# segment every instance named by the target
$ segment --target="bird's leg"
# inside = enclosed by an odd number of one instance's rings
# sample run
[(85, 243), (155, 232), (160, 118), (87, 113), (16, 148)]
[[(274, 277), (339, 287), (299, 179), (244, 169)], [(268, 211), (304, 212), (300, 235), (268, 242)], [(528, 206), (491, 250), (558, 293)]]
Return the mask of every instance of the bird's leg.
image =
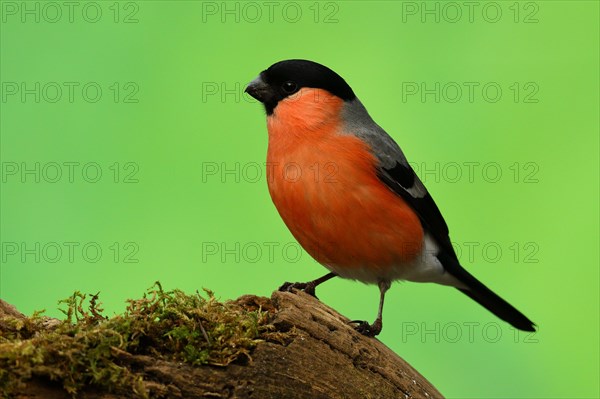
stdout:
[(314, 280), (304, 283), (292, 283), (288, 282), (284, 283), (280, 288), (279, 286), (279, 291), (284, 291), (291, 292), (292, 289), (298, 289), (302, 290), (306, 293), (316, 298), (315, 292), (315, 288), (322, 283), (332, 278), (337, 276), (337, 273), (331, 272), (323, 276)]
[(355, 320), (350, 323), (359, 323), (355, 328), (358, 332), (366, 336), (373, 337), (377, 335), (381, 332), (382, 328), (382, 315), (384, 303), (385, 294), (390, 287), (392, 283), (388, 280), (380, 280), (378, 284), (380, 291), (380, 297), (378, 313), (376, 320), (371, 324), (365, 321)]

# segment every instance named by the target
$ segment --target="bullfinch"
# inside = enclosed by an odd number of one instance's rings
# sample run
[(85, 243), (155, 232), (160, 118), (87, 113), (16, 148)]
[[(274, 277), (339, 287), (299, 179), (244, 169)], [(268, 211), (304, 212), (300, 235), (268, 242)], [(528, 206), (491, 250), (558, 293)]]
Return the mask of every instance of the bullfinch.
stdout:
[(294, 59), (277, 62), (264, 71), (246, 87), (245, 91), (263, 104), (266, 111), (268, 141), (266, 177), (271, 198), (281, 217), (295, 238), (312, 257), (331, 272), (309, 283), (285, 283), (280, 290), (302, 289), (314, 296), (316, 286), (336, 276), (378, 285), (380, 292), (378, 314), (374, 322), (354, 321), (356, 329), (364, 335), (375, 336), (382, 330), (382, 314), (385, 294), (395, 280), (438, 283), (456, 288), (519, 330), (535, 331), (535, 324), (515, 308), (490, 290), (461, 266), (450, 240), (448, 227), (433, 199), (411, 167), (399, 146), (372, 118), (345, 80), (326, 66), (307, 60)]

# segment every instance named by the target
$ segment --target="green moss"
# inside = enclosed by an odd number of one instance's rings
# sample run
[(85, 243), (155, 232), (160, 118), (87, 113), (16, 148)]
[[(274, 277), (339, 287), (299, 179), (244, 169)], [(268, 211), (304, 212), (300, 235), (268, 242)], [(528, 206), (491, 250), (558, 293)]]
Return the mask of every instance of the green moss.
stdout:
[(144, 376), (128, 367), (127, 359), (134, 355), (146, 355), (169, 361), (182, 361), (196, 366), (207, 365), (225, 366), (233, 362), (249, 361), (251, 349), (262, 339), (277, 339), (277, 334), (269, 323), (270, 313), (258, 306), (248, 306), (238, 302), (218, 302), (211, 291), (205, 290), (204, 296), (197, 292), (191, 296), (179, 290), (165, 291), (157, 281), (139, 300), (129, 300), (125, 313), (109, 318), (103, 316), (97, 293), (89, 297), (79, 292), (60, 302), (66, 319), (48, 327), (48, 320), (38, 312), (29, 318), (21, 319), (7, 317), (0, 319), (0, 389), (3, 397), (9, 397), (12, 392), (34, 376), (60, 382), (66, 391), (74, 396), (85, 386), (90, 385), (111, 391), (126, 392), (135, 397), (145, 398), (148, 394), (144, 384)]

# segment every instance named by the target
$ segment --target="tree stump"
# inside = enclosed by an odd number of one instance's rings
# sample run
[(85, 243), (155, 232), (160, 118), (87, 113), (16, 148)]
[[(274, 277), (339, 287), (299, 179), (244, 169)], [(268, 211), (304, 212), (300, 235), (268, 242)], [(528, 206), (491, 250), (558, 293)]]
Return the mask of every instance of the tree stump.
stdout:
[[(260, 341), (250, 354), (251, 359), (243, 364), (232, 363), (225, 367), (207, 366), (192, 366), (186, 363), (166, 361), (147, 356), (116, 352), (114, 356), (121, 357), (123, 364), (143, 373), (149, 397), (183, 398), (187, 399), (204, 398), (300, 399), (367, 398), (379, 399), (394, 398), (442, 398), (441, 394), (422, 376), (407, 363), (378, 340), (363, 336), (354, 330), (347, 319), (315, 298), (299, 291), (292, 292), (274, 292), (270, 298), (245, 295), (235, 301), (249, 307), (260, 307), (273, 313), (272, 323), (277, 331), (289, 333), (285, 342)], [(15, 398), (71, 399), (70, 395), (58, 384), (35, 377), (26, 383), (25, 387), (14, 394)], [(118, 399), (131, 397), (124, 394), (103, 392), (94, 387), (89, 387), (76, 397), (95, 399)], [(0, 300), (0, 316), (23, 317), (14, 307)]]

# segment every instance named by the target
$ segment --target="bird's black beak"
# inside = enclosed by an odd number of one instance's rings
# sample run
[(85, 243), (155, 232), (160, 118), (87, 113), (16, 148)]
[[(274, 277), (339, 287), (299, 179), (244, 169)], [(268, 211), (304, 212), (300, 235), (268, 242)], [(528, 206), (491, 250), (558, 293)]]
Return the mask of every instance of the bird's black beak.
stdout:
[(267, 102), (272, 99), (273, 93), (269, 85), (265, 83), (260, 74), (259, 76), (247, 85), (245, 92), (254, 98), (263, 103)]

